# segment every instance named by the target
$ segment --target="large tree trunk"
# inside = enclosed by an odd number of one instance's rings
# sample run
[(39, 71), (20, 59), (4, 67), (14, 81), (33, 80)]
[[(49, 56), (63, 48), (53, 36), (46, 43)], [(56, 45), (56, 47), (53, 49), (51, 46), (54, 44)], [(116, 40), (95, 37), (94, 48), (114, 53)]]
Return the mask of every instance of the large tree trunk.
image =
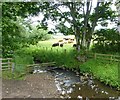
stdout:
[[(120, 23), (120, 1), (117, 1), (116, 3), (118, 14), (119, 15), (118, 18), (118, 23)], [(120, 35), (120, 25), (118, 25), (118, 30)]]
[(87, 49), (91, 48), (90, 47), (90, 45), (92, 38), (92, 37), (95, 27), (96, 27), (99, 16), (98, 14), (98, 10), (100, 2), (97, 2), (97, 6), (95, 11), (96, 15), (94, 20), (92, 24), (92, 27), (89, 32), (89, 36), (88, 40)]
[(76, 3), (71, 3), (71, 7), (69, 4), (69, 6), (71, 13), (72, 19), (73, 17), (72, 23), (74, 27), (74, 31), (76, 40), (76, 49), (79, 53), (80, 51), (80, 29), (78, 25), (77, 26), (76, 16), (75, 18), (76, 8)]
[(75, 28), (75, 32), (76, 44), (76, 49), (79, 53), (80, 51), (80, 46), (81, 48), (80, 43), (80, 29), (79, 28)]
[(87, 42), (87, 50), (91, 49), (90, 48), (90, 46), (92, 38), (92, 34), (91, 33), (90, 37)]
[[(87, 47), (87, 40), (86, 35), (90, 33), (87, 33), (88, 29), (88, 25), (89, 17), (91, 10), (92, 6), (92, 2), (91, 2), (88, 0), (87, 1), (86, 5), (87, 9), (84, 9), (83, 7), (84, 20), (84, 26), (83, 30), (81, 43), (82, 47), (88, 48)], [(86, 10), (86, 11), (85, 12), (85, 10)]]

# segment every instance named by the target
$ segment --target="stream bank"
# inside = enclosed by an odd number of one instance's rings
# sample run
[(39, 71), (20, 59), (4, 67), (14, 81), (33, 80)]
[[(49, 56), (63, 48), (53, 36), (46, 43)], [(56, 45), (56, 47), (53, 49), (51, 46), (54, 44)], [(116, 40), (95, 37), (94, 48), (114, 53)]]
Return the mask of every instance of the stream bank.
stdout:
[(91, 76), (88, 74), (83, 74), (76, 71), (74, 72), (70, 70), (62, 68), (54, 67), (47, 67), (44, 69), (45, 68), (37, 69), (36, 70), (37, 66), (34, 70), (34, 74), (35, 73), (50, 72), (55, 78), (55, 82), (57, 89), (59, 92), (61, 96), (59, 97), (62, 98), (87, 98), (85, 97), (90, 98), (103, 98), (108, 99), (110, 100), (114, 98), (114, 99), (119, 97), (120, 93), (120, 91), (117, 90), (111, 87), (107, 86), (95, 79)]
[(3, 79), (2, 82), (2, 98), (6, 98), (4, 99), (7, 100), (7, 98), (9, 98), (8, 100), (10, 99), (13, 100), (15, 97), (15, 100), (18, 99), (16, 100), (21, 100), (25, 98), (25, 100), (28, 98), (28, 100), (31, 98), (60, 98), (59, 92), (57, 91), (57, 87), (55, 86), (54, 77), (49, 73), (42, 73), (40, 74), (30, 74), (26, 76), (24, 80), (7, 80)]
[(114, 100), (118, 100), (120, 99), (119, 94), (120, 96), (120, 91), (115, 90), (115, 89), (105, 85), (97, 80), (95, 80), (92, 76), (85, 74), (84, 75), (80, 73), (71, 71), (66, 69), (55, 67), (45, 67), (35, 66), (34, 69), (33, 74), (30, 74), (26, 76), (24, 80), (5, 80), (3, 79), (2, 89), (3, 95), (2, 93), (3, 98), (77, 98), (81, 100), (82, 98), (86, 98), (87, 100), (91, 100), (92, 98), (97, 99)]

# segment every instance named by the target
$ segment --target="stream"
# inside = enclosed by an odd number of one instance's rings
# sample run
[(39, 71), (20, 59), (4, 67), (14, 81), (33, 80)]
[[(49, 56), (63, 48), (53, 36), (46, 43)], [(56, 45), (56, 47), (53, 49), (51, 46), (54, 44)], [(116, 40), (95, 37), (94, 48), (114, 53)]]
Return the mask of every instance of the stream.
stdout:
[(45, 67), (35, 66), (34, 68), (34, 72), (32, 73), (51, 73), (55, 78), (55, 83), (58, 90), (61, 96), (59, 97), (62, 98), (79, 98), (77, 99), (82, 100), (82, 98), (85, 98), (86, 100), (90, 100), (90, 98), (106, 98), (106, 100), (120, 100), (120, 91), (117, 90), (104, 84), (99, 81), (95, 79), (93, 79), (93, 77), (87, 74), (81, 74), (76, 71), (76, 72), (71, 71), (66, 69), (54, 67)]

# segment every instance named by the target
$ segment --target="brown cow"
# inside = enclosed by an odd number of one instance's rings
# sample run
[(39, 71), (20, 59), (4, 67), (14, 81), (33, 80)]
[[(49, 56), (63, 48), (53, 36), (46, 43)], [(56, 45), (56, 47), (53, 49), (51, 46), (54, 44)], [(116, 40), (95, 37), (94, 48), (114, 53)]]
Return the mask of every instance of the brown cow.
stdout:
[(73, 41), (69, 40), (68, 43), (73, 43)]
[(63, 42), (63, 40), (59, 40), (59, 42)]

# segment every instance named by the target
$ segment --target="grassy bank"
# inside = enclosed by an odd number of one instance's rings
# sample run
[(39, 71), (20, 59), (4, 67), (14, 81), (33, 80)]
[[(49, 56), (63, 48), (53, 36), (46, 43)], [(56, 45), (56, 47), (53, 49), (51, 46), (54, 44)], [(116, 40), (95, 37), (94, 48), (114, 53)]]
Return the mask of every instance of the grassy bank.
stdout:
[(47, 62), (56, 62), (56, 66), (63, 66), (70, 69), (75, 68), (79, 68), (79, 64), (77, 60), (75, 59), (76, 55), (76, 50), (73, 48), (69, 49), (68, 50), (66, 46), (66, 48), (57, 47), (53, 48), (49, 47), (51, 48), (32, 46), (29, 48), (23, 49), (22, 52), (27, 53), (25, 54), (29, 55), (34, 58), (38, 60), (38, 62), (42, 62), (40, 63)]
[[(91, 74), (101, 81), (101, 82), (105, 82), (104, 83), (117, 88), (120, 88), (120, 85), (118, 76), (118, 62), (102, 60), (103, 59), (89, 59), (85, 62), (83, 63), (78, 61), (76, 58), (79, 54), (76, 51), (72, 46), (74, 45), (72, 44), (66, 44), (62, 47), (52, 47), (52, 44), (57, 41), (56, 40), (54, 41), (50, 40), (52, 41), (44, 41), (40, 42), (36, 45), (31, 45), (30, 47), (21, 49), (21, 50), (16, 51), (15, 56), (16, 70), (19, 74), (24, 73), (26, 65), (34, 63), (33, 60), (35, 58), (41, 62), (56, 62), (56, 66), (60, 66), (71, 69), (77, 69), (84, 73), (86, 73), (86, 72)], [(80, 55), (82, 53), (81, 51)]]
[(120, 87), (119, 79), (118, 66), (119, 62), (111, 61), (107, 61), (100, 59), (95, 59), (97, 60), (93, 59), (89, 59), (88, 61), (84, 63), (80, 66), (80, 70), (83, 72), (87, 72), (90, 73), (102, 82), (103, 82), (107, 85), (109, 85), (115, 87), (119, 89)]

